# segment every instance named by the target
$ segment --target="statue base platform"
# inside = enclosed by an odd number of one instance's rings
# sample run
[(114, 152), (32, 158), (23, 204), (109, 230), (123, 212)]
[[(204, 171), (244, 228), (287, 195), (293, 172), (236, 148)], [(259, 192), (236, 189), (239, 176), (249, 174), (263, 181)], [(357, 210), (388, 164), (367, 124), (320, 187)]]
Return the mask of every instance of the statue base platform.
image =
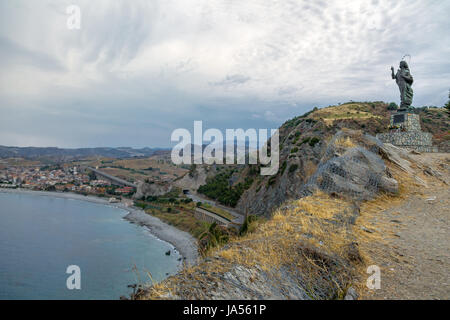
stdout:
[(378, 139), (385, 143), (390, 143), (396, 146), (410, 150), (414, 150), (418, 152), (438, 152), (437, 147), (432, 146), (432, 134), (421, 130), (420, 121), (420, 116), (403, 109), (404, 110), (399, 110), (395, 113), (391, 115), (389, 133), (377, 134)]

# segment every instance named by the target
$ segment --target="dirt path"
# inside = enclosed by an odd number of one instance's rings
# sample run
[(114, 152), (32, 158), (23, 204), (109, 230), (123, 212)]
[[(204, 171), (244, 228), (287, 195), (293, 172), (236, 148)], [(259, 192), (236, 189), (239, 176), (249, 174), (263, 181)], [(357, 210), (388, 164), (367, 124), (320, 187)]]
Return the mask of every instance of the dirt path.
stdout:
[[(393, 255), (380, 256), (375, 258), (381, 269), (381, 290), (368, 290), (365, 299), (450, 299), (450, 187), (434, 178), (426, 180), (428, 187), (422, 190), (423, 195), (412, 195), (400, 205), (384, 211), (380, 216), (383, 222), (390, 225), (394, 233), (394, 238), (390, 239), (387, 245), (380, 245), (380, 252), (391, 251)], [(448, 173), (450, 154), (425, 154), (415, 156), (418, 160), (440, 171), (448, 180), (449, 172)]]

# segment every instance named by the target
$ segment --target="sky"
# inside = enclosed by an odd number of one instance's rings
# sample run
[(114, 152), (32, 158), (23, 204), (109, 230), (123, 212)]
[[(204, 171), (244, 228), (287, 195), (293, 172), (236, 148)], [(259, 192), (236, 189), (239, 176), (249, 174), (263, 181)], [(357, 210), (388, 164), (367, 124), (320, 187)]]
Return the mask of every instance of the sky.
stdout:
[[(399, 62), (406, 53), (414, 80), (414, 106), (434, 105), (441, 106), (447, 101), (450, 84), (450, 1), (434, 0), (371, 0), (367, 1), (281, 0), (74, 0), (1, 0), (0, 6), (0, 145), (16, 146), (99, 147), (169, 147), (171, 134), (178, 127), (192, 131), (194, 120), (202, 120), (204, 129), (213, 128), (275, 129), (287, 120), (315, 108), (351, 101), (374, 101), (399, 102), (398, 88), (390, 76), (391, 64), (397, 69)], [(81, 14), (80, 29), (71, 29), (66, 25), (73, 12), (66, 12), (69, 5), (79, 6)]]

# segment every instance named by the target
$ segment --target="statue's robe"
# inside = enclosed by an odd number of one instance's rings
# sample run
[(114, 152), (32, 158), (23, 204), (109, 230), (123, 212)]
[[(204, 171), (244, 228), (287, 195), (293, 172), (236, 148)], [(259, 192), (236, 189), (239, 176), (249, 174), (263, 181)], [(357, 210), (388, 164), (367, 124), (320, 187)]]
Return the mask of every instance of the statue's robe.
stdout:
[(411, 106), (413, 99), (413, 90), (411, 86), (413, 82), (413, 78), (410, 73), (409, 69), (405, 68), (400, 68), (394, 78), (400, 90), (401, 104), (400, 109), (408, 108)]

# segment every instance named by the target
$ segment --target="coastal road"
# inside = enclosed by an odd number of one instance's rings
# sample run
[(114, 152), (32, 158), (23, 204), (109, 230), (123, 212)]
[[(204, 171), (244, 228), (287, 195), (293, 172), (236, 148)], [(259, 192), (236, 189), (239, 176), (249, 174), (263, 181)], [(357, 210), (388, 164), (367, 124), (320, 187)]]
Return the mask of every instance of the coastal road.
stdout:
[(114, 184), (117, 184), (123, 186), (127, 186), (135, 188), (137, 188), (137, 185), (117, 177), (116, 177), (104, 172), (88, 166), (84, 168), (86, 168), (89, 170), (94, 172), (95, 174), (105, 178), (109, 180)]
[(195, 202), (200, 202), (207, 203), (215, 207), (217, 207), (231, 214), (234, 218), (231, 223), (242, 225), (244, 221), (244, 216), (229, 208), (219, 204), (214, 201), (210, 199), (208, 199), (202, 196), (197, 193), (193, 194), (190, 192), (186, 195), (190, 198)]

